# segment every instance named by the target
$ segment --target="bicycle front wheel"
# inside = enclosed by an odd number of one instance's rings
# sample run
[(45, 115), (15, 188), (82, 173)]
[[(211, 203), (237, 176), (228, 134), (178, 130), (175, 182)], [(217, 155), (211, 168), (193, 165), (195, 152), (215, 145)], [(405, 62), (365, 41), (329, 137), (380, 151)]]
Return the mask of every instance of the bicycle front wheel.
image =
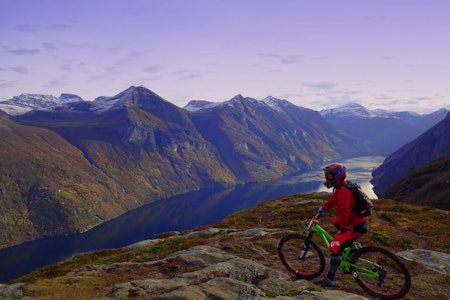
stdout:
[[(411, 277), (409, 272), (403, 262), (394, 254), (382, 248), (370, 246), (368, 247), (364, 247), (355, 252), (352, 257), (352, 263), (356, 265), (352, 270), (353, 277), (362, 288), (372, 295), (373, 295), (382, 299), (398, 299), (404, 296), (408, 293), (411, 286)], [(375, 279), (374, 276), (369, 275), (370, 272), (378, 274)], [(369, 272), (363, 271), (365, 270), (369, 270)]]
[(284, 265), (290, 272), (303, 279), (309, 279), (317, 277), (323, 272), (325, 265), (325, 259), (323, 253), (315, 242), (308, 238), (306, 238), (302, 235), (294, 233), (285, 236), (280, 241), (278, 247), (278, 253), (281, 260)]

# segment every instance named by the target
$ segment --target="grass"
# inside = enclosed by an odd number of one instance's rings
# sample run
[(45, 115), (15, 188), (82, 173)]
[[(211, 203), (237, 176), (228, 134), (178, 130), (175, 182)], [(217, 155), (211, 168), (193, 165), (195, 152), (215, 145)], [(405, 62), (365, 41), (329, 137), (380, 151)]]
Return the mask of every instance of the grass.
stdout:
[[(214, 224), (197, 228), (193, 231), (203, 230), (210, 227), (243, 230), (258, 227), (273, 230), (279, 233), (248, 237), (218, 234), (205, 237), (192, 237), (188, 238), (170, 233), (158, 235), (159, 241), (148, 245), (130, 248), (104, 250), (89, 254), (78, 255), (69, 260), (42, 268), (12, 282), (27, 282), (24, 293), (37, 299), (94, 299), (107, 294), (115, 284), (146, 278), (159, 278), (164, 275), (168, 278), (178, 275), (183, 267), (183, 262), (169, 263), (162, 272), (156, 264), (146, 264), (166, 257), (171, 253), (197, 245), (209, 245), (220, 248), (239, 257), (250, 259), (281, 271), (286, 271), (278, 259), (276, 245), (285, 231), (302, 230), (301, 222), (306, 223), (316, 212), (321, 202), (302, 204), (304, 200), (316, 199), (321, 201), (326, 199), (327, 195), (313, 194), (315, 195), (296, 195), (269, 200), (248, 209), (240, 211)], [(450, 220), (450, 213), (437, 209), (400, 203), (389, 200), (377, 200), (375, 214), (371, 217), (369, 232), (360, 240), (363, 245), (378, 245), (394, 251), (398, 251), (417, 247), (449, 253), (449, 236), (446, 231)], [(414, 262), (407, 262), (413, 277), (413, 287), (410, 293), (405, 299), (445, 299), (448, 295), (449, 275), (441, 275), (425, 269), (421, 264)], [(361, 289), (350, 276), (339, 273), (337, 279), (340, 283), (340, 289), (359, 294), (363, 294)], [(321, 220), (321, 225), (332, 233), (333, 227), (329, 222), (329, 215)], [(302, 291), (288, 291), (288, 293), (299, 293)]]

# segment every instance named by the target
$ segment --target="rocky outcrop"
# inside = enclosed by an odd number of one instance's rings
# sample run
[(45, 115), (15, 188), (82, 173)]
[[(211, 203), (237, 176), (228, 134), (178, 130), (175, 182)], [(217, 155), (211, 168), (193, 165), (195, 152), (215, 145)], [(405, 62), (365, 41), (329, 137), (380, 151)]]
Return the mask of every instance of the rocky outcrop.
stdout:
[(197, 246), (188, 249), (176, 252), (162, 260), (153, 262), (160, 265), (169, 264), (174, 261), (184, 264), (184, 269), (195, 269), (195, 271), (182, 273), (170, 279), (151, 279), (139, 280), (115, 285), (109, 294), (96, 300), (126, 299), (130, 297), (148, 297), (152, 299), (276, 299), (365, 299), (368, 298), (337, 290), (319, 292), (312, 282), (304, 280), (293, 281), (286, 273), (270, 268), (259, 263), (232, 255), (220, 249), (209, 246)]
[(25, 283), (16, 283), (10, 285), (4, 284), (0, 284), (0, 300), (18, 299), (22, 299), (23, 297), (23, 290), (22, 290), (25, 285)]
[(404, 251), (397, 253), (397, 255), (407, 260), (413, 261), (417, 261), (423, 264), (427, 268), (438, 273), (446, 275), (450, 272), (450, 254), (430, 250), (422, 249), (413, 249), (411, 250)]

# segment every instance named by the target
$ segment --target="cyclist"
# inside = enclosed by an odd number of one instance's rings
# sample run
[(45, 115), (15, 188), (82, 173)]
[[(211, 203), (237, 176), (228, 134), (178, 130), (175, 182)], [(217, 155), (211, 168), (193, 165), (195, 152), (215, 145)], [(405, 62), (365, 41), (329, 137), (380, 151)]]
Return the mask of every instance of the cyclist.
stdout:
[(318, 212), (321, 216), (329, 209), (334, 208), (336, 214), (331, 221), (338, 230), (330, 244), (331, 257), (330, 266), (328, 273), (324, 278), (314, 281), (314, 283), (323, 287), (333, 287), (335, 284), (335, 274), (341, 262), (343, 250), (347, 247), (352, 246), (354, 241), (365, 234), (368, 228), (368, 217), (359, 215), (351, 210), (355, 203), (355, 198), (350, 190), (344, 187), (347, 183), (346, 179), (346, 169), (344, 165), (340, 164), (333, 164), (323, 168), (325, 179), (324, 185), (328, 188), (333, 187), (333, 192), (325, 204), (319, 208)]

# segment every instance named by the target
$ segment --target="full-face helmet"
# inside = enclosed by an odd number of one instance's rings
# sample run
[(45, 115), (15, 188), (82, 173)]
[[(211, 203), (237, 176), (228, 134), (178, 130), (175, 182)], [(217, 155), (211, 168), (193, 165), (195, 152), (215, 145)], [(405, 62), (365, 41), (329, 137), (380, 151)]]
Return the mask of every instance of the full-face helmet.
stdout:
[(346, 169), (344, 165), (336, 163), (323, 168), (323, 170), (325, 173), (324, 175), (326, 180), (323, 184), (328, 188), (334, 187), (336, 184), (342, 181), (346, 178)]

